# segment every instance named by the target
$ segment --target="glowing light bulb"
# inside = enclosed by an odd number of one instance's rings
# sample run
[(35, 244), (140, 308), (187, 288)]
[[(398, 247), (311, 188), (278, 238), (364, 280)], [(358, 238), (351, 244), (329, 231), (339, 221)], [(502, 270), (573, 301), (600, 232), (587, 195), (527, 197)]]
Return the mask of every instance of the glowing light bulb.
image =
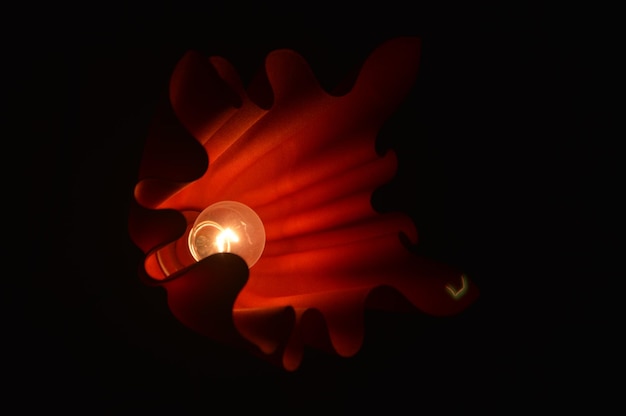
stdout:
[(253, 266), (261, 256), (265, 246), (265, 232), (263, 224), (258, 215), (249, 207), (239, 202), (233, 201), (221, 201), (208, 207), (197, 217), (189, 234), (188, 243), (190, 251), (195, 260), (199, 261), (211, 254), (227, 252), (239, 255), (245, 260), (249, 267)]

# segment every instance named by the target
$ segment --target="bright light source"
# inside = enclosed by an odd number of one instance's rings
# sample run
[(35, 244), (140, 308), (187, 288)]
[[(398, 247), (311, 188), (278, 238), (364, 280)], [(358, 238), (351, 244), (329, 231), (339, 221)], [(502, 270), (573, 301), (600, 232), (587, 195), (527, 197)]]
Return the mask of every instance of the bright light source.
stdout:
[(212, 254), (226, 252), (237, 254), (245, 260), (249, 267), (253, 266), (261, 256), (265, 246), (265, 231), (262, 221), (252, 209), (241, 203), (234, 201), (221, 201), (206, 208), (196, 219), (189, 235), (188, 243), (190, 251), (195, 260), (198, 261)]

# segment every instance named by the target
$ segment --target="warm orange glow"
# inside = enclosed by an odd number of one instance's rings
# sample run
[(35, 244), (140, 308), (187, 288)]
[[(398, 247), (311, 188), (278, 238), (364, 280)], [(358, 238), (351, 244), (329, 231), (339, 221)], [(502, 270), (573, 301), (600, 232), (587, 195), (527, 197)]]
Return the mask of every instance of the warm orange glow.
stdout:
[(222, 253), (225, 252), (230, 252), (231, 248), (230, 247), (231, 242), (235, 243), (240, 241), (238, 237), (230, 228), (226, 228), (218, 234), (215, 240), (215, 244), (217, 247), (218, 252)]
[[(392, 150), (380, 156), (374, 148), (378, 130), (407, 94), (417, 75), (420, 42), (415, 38), (398, 38), (379, 46), (365, 62), (352, 89), (341, 97), (323, 91), (305, 60), (290, 49), (269, 53), (265, 63), (266, 78), (260, 77), (257, 82), (269, 82), (269, 88), (253, 84), (246, 91), (231, 64), (219, 57), (206, 58), (191, 52), (181, 60), (172, 75), (169, 104), (159, 113), (148, 141), (135, 193), (136, 201), (131, 219), (131, 236), (146, 254), (145, 267), (147, 282), (165, 286), (171, 311), (187, 326), (214, 339), (247, 348), (294, 371), (300, 364), (305, 343), (346, 357), (358, 352), (364, 337), (363, 316), (366, 306), (394, 309), (406, 304), (432, 315), (450, 315), (462, 311), (478, 297), (478, 290), (462, 272), (410, 253), (399, 235), (416, 245), (418, 232), (410, 218), (401, 212), (379, 213), (371, 205), (372, 192), (395, 176), (397, 160)], [(187, 243), (200, 213), (218, 201), (239, 201), (252, 209), (264, 226), (265, 248), (253, 268), (234, 255), (221, 254), (195, 260)], [(214, 235), (199, 244), (214, 245), (220, 253), (246, 240), (239, 229), (208, 225)], [(273, 104), (268, 109), (259, 105), (247, 91), (267, 91), (273, 95), (262, 100)]]
[[(263, 252), (266, 240), (265, 229), (263, 223), (256, 213), (249, 207), (236, 201), (221, 201), (208, 207), (196, 217), (189, 231), (187, 239), (190, 253), (196, 261), (200, 261), (211, 254), (228, 252), (239, 255), (251, 267), (255, 264)], [(184, 267), (192, 263), (181, 263)]]

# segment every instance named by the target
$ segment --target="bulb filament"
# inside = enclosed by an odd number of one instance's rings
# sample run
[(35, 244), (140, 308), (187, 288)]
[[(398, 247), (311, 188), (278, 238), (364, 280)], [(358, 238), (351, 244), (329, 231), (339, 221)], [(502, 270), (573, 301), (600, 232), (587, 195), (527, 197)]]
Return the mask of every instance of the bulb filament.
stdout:
[(235, 243), (239, 241), (237, 234), (229, 228), (225, 228), (216, 236), (215, 243), (219, 252), (228, 252), (231, 250), (230, 245), (231, 242), (235, 242)]

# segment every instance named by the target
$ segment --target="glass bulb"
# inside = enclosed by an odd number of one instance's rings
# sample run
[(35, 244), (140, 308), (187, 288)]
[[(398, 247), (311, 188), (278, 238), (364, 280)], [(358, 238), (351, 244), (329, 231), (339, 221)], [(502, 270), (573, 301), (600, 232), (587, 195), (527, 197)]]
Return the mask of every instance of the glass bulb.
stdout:
[(190, 232), (188, 240), (189, 249), (195, 260), (199, 261), (212, 254), (226, 252), (237, 254), (251, 267), (255, 264), (260, 257), (265, 247), (265, 232), (263, 224), (258, 215), (249, 207), (239, 202), (233, 201), (221, 201), (210, 206), (203, 210), (196, 219)]

